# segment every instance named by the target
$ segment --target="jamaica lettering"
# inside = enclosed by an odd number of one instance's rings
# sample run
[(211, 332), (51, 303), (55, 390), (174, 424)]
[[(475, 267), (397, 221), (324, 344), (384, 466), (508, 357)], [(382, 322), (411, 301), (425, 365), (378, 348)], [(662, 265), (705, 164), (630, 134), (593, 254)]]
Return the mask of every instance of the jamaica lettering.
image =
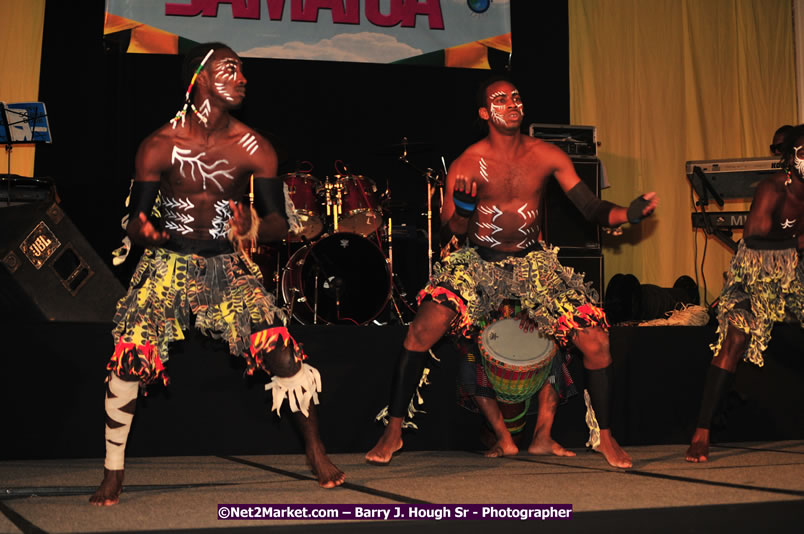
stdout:
[(279, 21), (283, 19), (286, 4), (290, 4), (290, 20), (296, 22), (318, 22), (320, 15), (325, 16), (321, 10), (328, 10), (334, 24), (361, 24), (361, 3), (365, 19), (371, 24), (381, 27), (391, 27), (399, 25), (403, 27), (415, 27), (419, 16), (426, 16), (430, 30), (444, 30), (444, 24), (440, 0), (412, 0), (391, 2), (386, 14), (382, 12), (380, 6), (381, 0), (327, 0), (249, 0), (192, 0), (188, 3), (165, 2), (165, 15), (170, 16), (193, 17), (200, 15), (204, 17), (217, 17), (219, 4), (231, 5), (232, 16), (237, 19), (261, 19), (261, 5), (266, 5), (270, 21)]

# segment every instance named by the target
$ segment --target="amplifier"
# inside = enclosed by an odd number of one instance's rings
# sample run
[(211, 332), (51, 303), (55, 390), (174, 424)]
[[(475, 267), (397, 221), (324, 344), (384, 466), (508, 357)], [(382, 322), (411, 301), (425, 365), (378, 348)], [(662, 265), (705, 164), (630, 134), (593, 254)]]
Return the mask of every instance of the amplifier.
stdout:
[[(598, 253), (600, 248), (600, 228), (596, 223), (588, 221), (566, 195), (552, 176), (546, 186), (543, 208), (544, 212), (545, 240), (552, 245), (559, 246), (562, 250), (567, 251), (574, 248), (580, 255)], [(582, 181), (596, 196), (600, 197), (599, 162), (598, 158), (587, 158), (571, 157), (572, 161), (577, 174)]]
[(55, 199), (54, 190), (54, 186), (50, 179), (25, 177), (12, 174), (9, 174), (0, 176), (0, 207), (5, 207), (34, 202), (43, 202)]
[(597, 145), (596, 126), (541, 124), (534, 123), (529, 126), (529, 134), (531, 137), (538, 138), (551, 143), (559, 147), (569, 155), (575, 157), (582, 157), (597, 158)]

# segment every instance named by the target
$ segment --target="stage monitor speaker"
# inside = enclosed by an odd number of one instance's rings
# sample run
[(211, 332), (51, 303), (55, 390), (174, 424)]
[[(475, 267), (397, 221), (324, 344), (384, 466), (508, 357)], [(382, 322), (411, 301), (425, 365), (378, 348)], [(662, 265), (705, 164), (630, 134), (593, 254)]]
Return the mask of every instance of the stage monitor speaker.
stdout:
[(603, 256), (599, 254), (579, 255), (565, 253), (562, 249), (559, 252), (559, 260), (562, 265), (573, 268), (576, 272), (583, 273), (585, 281), (592, 283), (592, 287), (597, 291), (602, 305), (604, 296), (603, 290), (604, 270), (604, 261)]
[(89, 322), (111, 322), (116, 303), (125, 293), (123, 286), (57, 204), (53, 202), (41, 202), (0, 208), (0, 225), (3, 229), (0, 246), (0, 317), (9, 320), (35, 320)]
[[(545, 236), (548, 243), (566, 249), (573, 249), (587, 251), (596, 251), (600, 249), (600, 230), (597, 224), (587, 221), (562, 190), (555, 179), (551, 178), (548, 183), (545, 195), (544, 211), (545, 215)], [(599, 176), (599, 160), (586, 158), (572, 158), (573, 164), (578, 175), (582, 181), (596, 196), (600, 197)]]

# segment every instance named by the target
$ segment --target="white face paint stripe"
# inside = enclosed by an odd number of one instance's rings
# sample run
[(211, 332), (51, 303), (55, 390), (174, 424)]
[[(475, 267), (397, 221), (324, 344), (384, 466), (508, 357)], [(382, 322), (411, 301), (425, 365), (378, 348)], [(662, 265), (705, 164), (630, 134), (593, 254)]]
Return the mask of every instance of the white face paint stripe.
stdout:
[(800, 176), (804, 177), (804, 160), (798, 158), (798, 152), (803, 146), (795, 146), (794, 149), (794, 160), (795, 166), (798, 171)]
[(182, 199), (177, 199), (169, 197), (163, 198), (163, 205), (169, 208), (177, 208), (186, 211), (195, 207), (195, 206), (188, 198)]
[(499, 216), (503, 214), (503, 213), (497, 206), (493, 206), (489, 208), (485, 206), (478, 206), (478, 211), (487, 215), (493, 215), (492, 222), (496, 221)]
[(229, 222), (233, 215), (233, 214), (227, 200), (220, 200), (215, 202), (214, 206), (217, 215), (212, 221), (212, 227), (209, 231), (210, 235), (215, 239), (227, 237), (229, 226)]
[(195, 183), (196, 179), (196, 170), (203, 180), (202, 185), (204, 190), (206, 190), (207, 180), (213, 182), (222, 192), (223, 189), (218, 180), (222, 178), (233, 181), (234, 177), (231, 173), (234, 168), (216, 170), (216, 167), (223, 165), (228, 165), (228, 160), (219, 160), (210, 165), (200, 160), (205, 155), (205, 151), (193, 157), (188, 156), (192, 151), (189, 149), (181, 149), (174, 146), (171, 160), (171, 164), (179, 163), (179, 171), (183, 178), (187, 178), (184, 167), (185, 162), (190, 165), (190, 177)]
[(199, 109), (199, 114), (205, 116), (203, 117), (208, 117), (211, 111), (211, 105), (208, 99), (205, 99), (201, 106), (200, 111)]
[(490, 236), (481, 236), (476, 233), (475, 236), (479, 241), (484, 242), (489, 244), (490, 248), (494, 248), (502, 243)]
[(249, 152), (250, 155), (253, 155), (259, 147), (258, 143), (255, 136), (249, 133), (245, 133), (238, 143), (239, 144), (244, 147), (245, 150)]
[(491, 229), (492, 231), (491, 233), (492, 235), (498, 232), (503, 230), (502, 228), (492, 223), (478, 223), (478, 227), (482, 228)]
[(479, 161), (480, 169), (480, 174), (483, 179), (487, 182), (489, 182), (488, 175), (487, 165), (483, 157), (481, 157)]
[(232, 96), (225, 90), (224, 89), (224, 84), (219, 82), (215, 82), (215, 86), (218, 90), (220, 94), (224, 96), (224, 98), (228, 101), (232, 101), (234, 100)]
[(520, 207), (517, 211), (524, 220), (523, 224), (518, 228), (519, 232), (526, 235), (533, 233), (534, 229), (530, 224), (536, 217), (537, 211), (531, 210), (525, 211), (528, 205), (526, 202), (524, 205)]
[(503, 114), (505, 107), (504, 105), (492, 105), (490, 109), (490, 115), (493, 121), (499, 124), (506, 124), (504, 119)]

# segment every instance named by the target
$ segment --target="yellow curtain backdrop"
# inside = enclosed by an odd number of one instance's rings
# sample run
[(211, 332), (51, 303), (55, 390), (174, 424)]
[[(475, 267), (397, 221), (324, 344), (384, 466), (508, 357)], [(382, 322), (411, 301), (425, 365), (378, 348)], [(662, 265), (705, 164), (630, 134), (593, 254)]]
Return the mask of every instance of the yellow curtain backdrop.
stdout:
[[(0, 101), (8, 103), (13, 102), (36, 101), (38, 96), (45, 4), (45, 0), (3, 0), (0, 4)], [(0, 173), (8, 172), (10, 156), (10, 173), (25, 176), (33, 176), (35, 148), (31, 145), (13, 146), (11, 154), (5, 152)]]
[[(685, 161), (757, 157), (768, 157), (773, 132), (782, 124), (795, 124), (797, 113), (791, 0), (569, 0), (570, 53), (570, 112), (572, 124), (598, 126), (599, 155), (606, 168), (611, 186), (602, 197), (625, 206), (639, 193), (657, 191), (661, 203), (654, 217), (631, 229), (627, 224), (622, 237), (607, 236), (604, 245), (606, 283), (616, 273), (632, 273), (642, 282), (669, 288), (679, 275), (697, 276), (702, 292), (706, 281), (708, 302), (712, 302), (723, 286), (723, 274), (733, 253), (724, 244), (691, 228), (691, 190), (685, 174)], [(748, 211), (751, 201), (727, 201), (723, 211)], [(706, 244), (703, 275), (699, 272)], [(713, 201), (708, 210), (719, 209)]]

